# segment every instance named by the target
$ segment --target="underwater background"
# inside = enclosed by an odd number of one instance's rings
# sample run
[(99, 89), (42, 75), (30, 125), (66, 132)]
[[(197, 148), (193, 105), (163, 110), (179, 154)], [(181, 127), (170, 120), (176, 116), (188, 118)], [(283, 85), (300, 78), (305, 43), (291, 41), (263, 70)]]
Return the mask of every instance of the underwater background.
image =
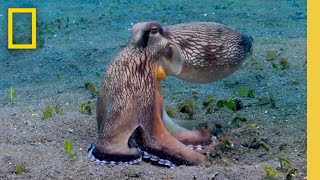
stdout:
[[(101, 1), (62, 1), (52, 0), (42, 1), (0, 1), (0, 179), (103, 179), (266, 179), (270, 178), (279, 179), (291, 178), (303, 180), (306, 176), (306, 11), (306, 0), (300, 0), (177, 0), (135, 1), (123, 0)], [(178, 123), (190, 129), (209, 122), (215, 125), (215, 134), (225, 146), (209, 154), (211, 161), (201, 166), (179, 166), (173, 169), (158, 167), (145, 162), (130, 166), (100, 166), (89, 160), (86, 155), (86, 149), (97, 136), (95, 113), (96, 92), (99, 88), (106, 65), (126, 46), (130, 39), (132, 25), (138, 22), (155, 20), (163, 26), (187, 22), (201, 21), (218, 22), (250, 35), (254, 38), (253, 50), (239, 70), (229, 77), (218, 82), (206, 84), (193, 84), (169, 77), (162, 84), (167, 113), (179, 120)], [(19, 8), (28, 7), (37, 8), (37, 50), (8, 50), (8, 8)], [(13, 19), (14, 43), (31, 43), (31, 14), (14, 14)], [(233, 101), (239, 108), (219, 107), (219, 100)], [(180, 110), (181, 104), (192, 101), (193, 114)], [(72, 152), (66, 152), (64, 147), (67, 140), (71, 140), (73, 147)], [(83, 106), (92, 107), (91, 112)]]

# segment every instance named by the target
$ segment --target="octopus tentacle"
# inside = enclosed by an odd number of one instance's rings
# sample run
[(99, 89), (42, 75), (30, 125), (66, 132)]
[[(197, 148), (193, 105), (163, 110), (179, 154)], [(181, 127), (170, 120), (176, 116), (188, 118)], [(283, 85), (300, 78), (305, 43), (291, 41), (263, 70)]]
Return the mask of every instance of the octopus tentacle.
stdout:
[(189, 130), (175, 123), (173, 119), (170, 118), (166, 112), (167, 111), (163, 111), (163, 122), (167, 130), (177, 139), (181, 142), (186, 145), (208, 144), (210, 144), (212, 141), (212, 134), (211, 136), (212, 127), (210, 126), (207, 128), (203, 127), (199, 129), (193, 130)]
[(205, 156), (190, 149), (185, 145), (175, 138), (168, 132), (163, 123), (162, 117), (163, 107), (163, 101), (162, 97), (160, 81), (156, 81), (156, 86), (154, 102), (152, 115), (152, 119), (145, 119), (141, 124), (141, 137), (139, 142), (143, 151), (150, 152), (160, 158), (164, 159), (168, 159), (174, 163), (179, 164), (196, 165), (201, 163), (205, 161)]
[(177, 165), (168, 160), (159, 158), (159, 157), (146, 152), (147, 151), (142, 151), (144, 155), (143, 156), (143, 160), (147, 162), (151, 162), (153, 164), (161, 166), (173, 168)]
[[(100, 160), (111, 161), (128, 161), (139, 158), (141, 155), (140, 151), (136, 148), (129, 148), (128, 143), (129, 138), (133, 132), (138, 126), (138, 122), (135, 118), (135, 111), (129, 106), (118, 106), (115, 102), (114, 106), (119, 108), (117, 110), (113, 110), (114, 107), (110, 107), (109, 105), (105, 105), (105, 109), (110, 109), (109, 113), (104, 117), (106, 117), (103, 124), (104, 128), (100, 128), (101, 133), (93, 146), (90, 151), (95, 158)], [(99, 125), (102, 126), (102, 124)]]
[(111, 164), (112, 165), (126, 165), (124, 166), (138, 164), (142, 161), (142, 157), (144, 161), (153, 163), (154, 164), (161, 166), (172, 168), (176, 167), (176, 164), (175, 164), (168, 160), (158, 158), (157, 156), (151, 154), (146, 152), (147, 151), (142, 151), (140, 152), (144, 155), (134, 160), (126, 161), (112, 161), (100, 160), (100, 159), (95, 157), (92, 153), (93, 149), (95, 148), (94, 145), (92, 145), (88, 148), (87, 153), (87, 155), (90, 160), (96, 162), (96, 164), (103, 165)]
[[(110, 158), (112, 159), (108, 161), (106, 160), (101, 160), (101, 157), (97, 156), (99, 157), (94, 156), (92, 153), (96, 146), (92, 145), (88, 148), (87, 153), (88, 158), (92, 161), (94, 161), (98, 164), (104, 165), (108, 164), (115, 165), (129, 165), (136, 164), (142, 161), (142, 157), (141, 156), (133, 160), (131, 160), (125, 161), (125, 158), (121, 157), (115, 158)], [(113, 155), (108, 158), (115, 156)]]
[[(209, 144), (212, 142), (211, 139), (211, 135), (210, 130), (211, 132), (212, 128), (202, 128), (198, 130), (195, 130), (191, 131), (185, 128), (180, 126), (177, 124), (171, 119), (163, 108), (163, 112), (162, 117), (163, 123), (166, 128), (170, 133), (172, 135), (181, 142), (185, 144), (185, 145), (192, 144)], [(166, 73), (163, 67), (160, 63), (159, 65), (157, 65), (156, 77), (159, 83), (166, 78)], [(161, 92), (161, 88), (162, 87), (158, 86), (158, 91)]]

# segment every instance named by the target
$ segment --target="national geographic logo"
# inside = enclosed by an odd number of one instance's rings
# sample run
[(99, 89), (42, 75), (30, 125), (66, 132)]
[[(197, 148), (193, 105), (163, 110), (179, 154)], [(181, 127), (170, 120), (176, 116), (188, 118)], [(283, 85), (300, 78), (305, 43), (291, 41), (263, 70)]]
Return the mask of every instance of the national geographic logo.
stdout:
[[(8, 49), (36, 49), (36, 8), (9, 8), (8, 11)], [(13, 14), (15, 13), (31, 13), (31, 20), (32, 28), (31, 32), (32, 32), (31, 44), (14, 44), (13, 41)]]

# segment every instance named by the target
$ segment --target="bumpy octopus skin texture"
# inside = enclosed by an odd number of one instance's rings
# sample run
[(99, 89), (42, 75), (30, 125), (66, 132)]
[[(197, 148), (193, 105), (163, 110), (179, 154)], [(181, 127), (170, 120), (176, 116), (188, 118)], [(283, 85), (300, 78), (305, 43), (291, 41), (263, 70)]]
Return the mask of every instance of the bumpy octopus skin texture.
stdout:
[[(214, 139), (210, 132), (210, 128), (204, 128), (196, 130), (188, 130), (176, 124), (166, 113), (163, 109), (163, 99), (161, 89), (161, 82), (167, 74), (194, 83), (207, 83), (219, 80), (233, 73), (240, 67), (252, 45), (252, 38), (246, 35), (219, 23), (205, 22), (198, 22), (162, 27), (158, 22), (145, 22), (135, 24), (132, 29), (132, 40), (110, 63), (107, 67), (106, 72), (102, 81), (97, 102), (98, 139), (89, 147), (87, 152), (90, 159), (95, 161), (99, 164), (134, 164), (139, 162), (143, 159), (163, 166), (172, 167), (183, 164), (188, 165), (199, 165), (207, 159), (204, 155), (194, 150), (190, 144), (195, 144), (197, 150), (202, 150), (202, 145), (213, 143)], [(136, 142), (134, 146), (128, 144), (129, 138), (133, 138)]]

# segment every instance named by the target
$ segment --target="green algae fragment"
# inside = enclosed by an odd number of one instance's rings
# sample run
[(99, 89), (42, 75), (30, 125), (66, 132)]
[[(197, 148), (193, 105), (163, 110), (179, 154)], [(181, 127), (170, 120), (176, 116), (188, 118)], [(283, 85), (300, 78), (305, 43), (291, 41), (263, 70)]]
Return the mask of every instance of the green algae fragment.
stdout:
[(290, 65), (289, 61), (285, 58), (281, 58), (280, 60), (281, 70), (284, 70), (289, 68), (290, 66)]
[(10, 99), (12, 105), (13, 103), (16, 99), (17, 95), (16, 91), (11, 85), (10, 89), (9, 87)]
[(236, 110), (236, 106), (234, 100), (230, 100), (232, 99), (228, 100), (225, 100), (224, 103), (225, 106), (234, 111)]
[(224, 107), (224, 100), (219, 100), (216, 105), (219, 110), (221, 108)]
[(43, 114), (42, 118), (45, 119), (52, 117), (53, 113), (53, 107), (51, 105), (47, 105), (47, 106), (43, 112)]
[(240, 86), (239, 93), (239, 94), (241, 97), (245, 97), (246, 95), (246, 91), (244, 87), (242, 86)]
[(291, 180), (295, 177), (298, 170), (295, 168), (290, 170), (289, 170), (288, 174), (286, 176), (286, 180)]
[(274, 62), (271, 62), (273, 68), (277, 71), (279, 70), (279, 66)]
[(96, 94), (96, 90), (94, 86), (91, 82), (87, 82), (87, 84), (86, 82), (84, 86), (85, 88), (85, 89), (89, 91), (93, 96)]
[(64, 144), (64, 150), (67, 155), (69, 155), (69, 159), (71, 160), (74, 159), (75, 156), (79, 154), (76, 152), (77, 153), (72, 153), (73, 149), (73, 141), (71, 140), (66, 140)]
[(85, 109), (86, 105), (87, 104), (83, 103), (81, 105), (81, 109), (84, 113)]
[(67, 154), (71, 154), (71, 153), (73, 150), (73, 142), (70, 140), (66, 140), (64, 144), (64, 149), (66, 153)]
[(190, 99), (186, 99), (184, 100), (180, 103), (178, 104), (178, 108), (180, 112), (185, 113), (187, 114), (189, 119), (192, 119), (195, 112), (194, 110), (194, 106), (191, 100)]
[(246, 122), (247, 120), (247, 118), (243, 116), (239, 116), (235, 118), (234, 117), (234, 121)]
[(287, 165), (291, 166), (291, 164), (288, 159), (287, 159), (283, 157), (278, 156), (278, 160), (280, 164), (280, 169), (285, 169), (285, 165), (287, 164)]
[(254, 95), (254, 90), (253, 89), (249, 89), (247, 95), (247, 97), (252, 98), (256, 97)]
[(262, 142), (260, 143), (260, 147), (262, 147), (265, 151), (269, 152), (270, 150), (270, 149), (266, 143)]
[(15, 167), (15, 173), (19, 175), (23, 173), (25, 170), (25, 168), (23, 164), (22, 163), (18, 163)]
[(227, 147), (231, 146), (231, 144), (227, 138), (225, 134), (220, 133), (220, 134), (217, 135), (217, 138), (221, 141), (227, 146), (229, 146)]
[(62, 114), (62, 108), (60, 104), (56, 104), (55, 109), (56, 114), (62, 115), (60, 114)]
[(92, 106), (90, 101), (86, 102), (88, 103), (81, 103), (81, 108), (82, 112), (90, 115), (92, 114), (93, 104)]
[(278, 174), (276, 170), (272, 169), (271, 167), (265, 166), (264, 169), (265, 173), (266, 171), (267, 176), (274, 177), (278, 175), (276, 174)]
[(208, 95), (205, 99), (202, 104), (203, 104), (203, 109), (206, 109), (212, 107), (214, 104), (214, 99), (212, 95)]
[(235, 99), (222, 99), (218, 101), (216, 105), (217, 109), (219, 109), (223, 107), (226, 107), (230, 109), (231, 110), (236, 111), (241, 109), (242, 107), (242, 105), (241, 100), (237, 99), (233, 100)]
[(242, 86), (240, 86), (239, 93), (240, 97), (246, 97), (246, 96), (250, 98), (254, 98), (254, 90), (253, 89), (249, 89), (247, 92), (246, 89)]

